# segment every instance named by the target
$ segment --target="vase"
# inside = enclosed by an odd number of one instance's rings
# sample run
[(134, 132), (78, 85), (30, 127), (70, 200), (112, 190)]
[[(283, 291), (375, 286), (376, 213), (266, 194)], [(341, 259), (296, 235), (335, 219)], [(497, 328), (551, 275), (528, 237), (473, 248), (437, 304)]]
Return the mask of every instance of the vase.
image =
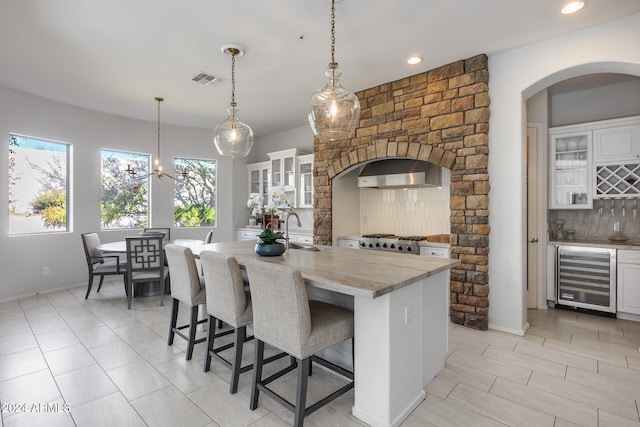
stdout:
[(273, 230), (275, 230), (279, 229), (279, 216), (270, 214), (266, 214), (264, 215), (263, 228), (265, 228), (269, 227)]
[(274, 244), (255, 244), (255, 254), (262, 256), (277, 256), (281, 255), (285, 252), (286, 248), (285, 244), (281, 243)]

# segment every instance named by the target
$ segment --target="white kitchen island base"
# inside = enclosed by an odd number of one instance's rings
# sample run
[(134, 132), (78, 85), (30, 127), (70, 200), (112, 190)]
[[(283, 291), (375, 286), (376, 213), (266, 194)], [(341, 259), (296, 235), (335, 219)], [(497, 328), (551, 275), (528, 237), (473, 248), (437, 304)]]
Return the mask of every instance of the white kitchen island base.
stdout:
[(448, 345), (448, 331), (449, 269), (374, 299), (362, 297), (354, 297), (355, 335), (355, 396), (352, 415), (374, 427), (398, 426), (425, 398), (425, 388), (443, 368)]

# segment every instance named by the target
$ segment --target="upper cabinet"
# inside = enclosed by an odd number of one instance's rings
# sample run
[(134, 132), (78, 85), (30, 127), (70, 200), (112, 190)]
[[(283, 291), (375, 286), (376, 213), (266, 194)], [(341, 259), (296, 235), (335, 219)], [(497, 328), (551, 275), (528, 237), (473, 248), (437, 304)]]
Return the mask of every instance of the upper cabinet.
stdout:
[(263, 200), (267, 200), (270, 186), (270, 162), (262, 162), (247, 165), (249, 176), (249, 193), (257, 193), (263, 195)]
[(640, 116), (631, 117), (550, 128), (550, 209), (592, 209), (594, 199), (603, 198), (640, 197)]
[(640, 197), (640, 116), (620, 119), (610, 120), (598, 123), (598, 128), (593, 129), (593, 137), (594, 157), (593, 161), (594, 187), (594, 198), (623, 197)]
[(298, 192), (299, 196), (298, 203), (298, 207), (313, 207), (313, 154), (298, 156), (297, 166), (298, 174)]
[(640, 162), (640, 124), (628, 126), (621, 126), (610, 128), (594, 130), (594, 163), (620, 162)]
[(272, 189), (282, 187), (287, 197), (296, 208), (303, 208), (312, 207), (313, 199), (313, 154), (306, 154), (297, 149), (288, 149), (267, 154), (270, 160), (265, 162), (251, 164), (247, 165), (249, 176), (249, 192), (262, 194), (265, 204), (269, 202)]
[(555, 128), (550, 130), (551, 153), (552, 153), (550, 166), (551, 174), (550, 209), (591, 209), (593, 205), (592, 199), (590, 167), (591, 163), (591, 132), (587, 131), (567, 132), (567, 129)]

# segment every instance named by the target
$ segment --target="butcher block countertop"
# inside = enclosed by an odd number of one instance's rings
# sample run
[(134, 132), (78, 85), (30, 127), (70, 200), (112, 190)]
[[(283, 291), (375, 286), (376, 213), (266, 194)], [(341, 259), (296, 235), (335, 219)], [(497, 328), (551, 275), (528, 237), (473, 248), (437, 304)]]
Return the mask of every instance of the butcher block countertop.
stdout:
[(285, 265), (300, 271), (307, 284), (315, 287), (358, 297), (376, 298), (430, 276), (451, 268), (460, 262), (455, 259), (416, 256), (382, 251), (359, 250), (337, 247), (309, 247), (305, 249), (289, 249), (282, 256), (264, 257), (256, 255), (254, 251), (255, 241), (236, 241), (200, 245), (191, 248), (196, 256), (205, 250), (209, 250), (235, 257), (241, 266), (254, 259)]

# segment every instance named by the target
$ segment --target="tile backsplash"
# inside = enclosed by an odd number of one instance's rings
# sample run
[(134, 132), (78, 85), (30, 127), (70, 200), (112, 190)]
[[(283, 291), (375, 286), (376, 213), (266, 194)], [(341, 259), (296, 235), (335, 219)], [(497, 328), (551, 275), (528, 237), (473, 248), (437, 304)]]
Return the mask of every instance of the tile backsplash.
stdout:
[(433, 187), (398, 189), (384, 189), (360, 188), (360, 233), (392, 233), (398, 235), (417, 235), (450, 234), (450, 206), (449, 173), (443, 173), (443, 187)]
[(640, 202), (635, 199), (596, 199), (592, 210), (551, 210), (549, 216), (550, 238), (556, 240), (556, 220), (564, 220), (564, 230), (575, 229), (575, 240), (598, 241), (605, 241), (614, 231), (614, 222), (619, 221), (621, 231), (632, 241), (640, 241)]

